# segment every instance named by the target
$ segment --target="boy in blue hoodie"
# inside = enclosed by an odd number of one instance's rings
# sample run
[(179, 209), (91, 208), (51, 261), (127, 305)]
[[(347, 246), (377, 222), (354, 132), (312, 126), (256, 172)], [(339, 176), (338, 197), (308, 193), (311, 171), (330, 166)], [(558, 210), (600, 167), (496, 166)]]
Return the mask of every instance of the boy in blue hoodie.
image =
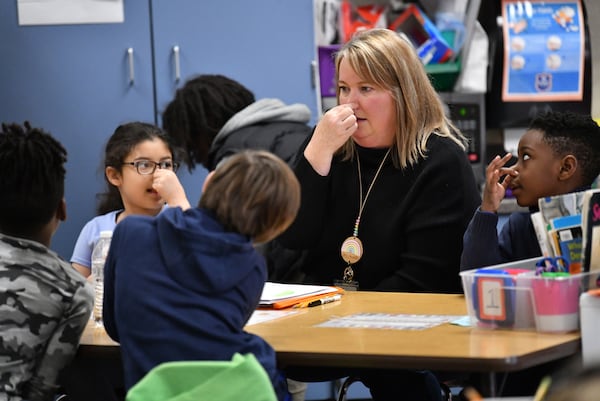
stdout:
[(275, 352), (265, 340), (244, 330), (244, 326), (258, 305), (267, 274), (264, 258), (253, 248), (255, 244), (269, 241), (288, 227), (295, 217), (300, 203), (300, 188), (293, 172), (281, 159), (266, 151), (246, 150), (225, 159), (206, 179), (198, 208), (169, 208), (156, 217), (130, 216), (115, 228), (105, 269), (104, 324), (109, 335), (120, 343), (124, 367), (126, 389), (130, 388), (155, 366), (167, 361), (194, 360), (230, 361), (235, 353), (255, 355), (269, 375), (279, 399), (283, 400), (287, 394), (285, 378), (276, 367)]

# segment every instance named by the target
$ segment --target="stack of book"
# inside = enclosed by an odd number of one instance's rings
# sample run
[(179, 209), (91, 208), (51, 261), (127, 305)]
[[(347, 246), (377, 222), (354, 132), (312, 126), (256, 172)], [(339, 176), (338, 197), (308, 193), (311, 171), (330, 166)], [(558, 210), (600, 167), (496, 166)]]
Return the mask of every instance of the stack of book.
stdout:
[(592, 189), (586, 191), (576, 192), (548, 197), (539, 199), (539, 211), (531, 214), (533, 224), (543, 256), (548, 257), (563, 256), (569, 263), (569, 272), (574, 273), (586, 272), (592, 270), (600, 270), (600, 189)]
[(584, 195), (582, 224), (583, 234), (583, 244), (582, 267), (584, 271), (591, 271), (600, 270), (600, 188), (590, 190)]

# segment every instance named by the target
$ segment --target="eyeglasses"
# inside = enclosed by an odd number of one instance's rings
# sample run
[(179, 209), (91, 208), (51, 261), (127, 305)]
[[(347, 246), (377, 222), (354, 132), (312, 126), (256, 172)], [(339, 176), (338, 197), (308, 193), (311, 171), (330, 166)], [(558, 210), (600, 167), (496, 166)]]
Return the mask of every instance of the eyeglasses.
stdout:
[(123, 162), (122, 165), (130, 165), (135, 167), (137, 171), (140, 175), (149, 175), (155, 172), (156, 168), (170, 170), (176, 172), (179, 164), (171, 160), (164, 160), (159, 162), (155, 162), (151, 160), (144, 160), (138, 160), (131, 162)]

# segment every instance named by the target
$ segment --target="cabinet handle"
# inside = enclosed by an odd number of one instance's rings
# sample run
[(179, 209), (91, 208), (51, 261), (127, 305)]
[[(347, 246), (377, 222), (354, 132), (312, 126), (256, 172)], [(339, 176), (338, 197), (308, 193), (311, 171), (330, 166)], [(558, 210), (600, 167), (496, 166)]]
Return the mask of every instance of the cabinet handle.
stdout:
[(180, 56), (179, 58), (180, 53), (180, 49), (178, 45), (175, 45), (173, 48), (174, 63), (175, 73), (175, 82), (177, 83), (179, 82), (181, 77), (180, 64)]
[(128, 60), (129, 68), (129, 85), (133, 85), (135, 80), (134, 63), (134, 51), (131, 47), (127, 49)]

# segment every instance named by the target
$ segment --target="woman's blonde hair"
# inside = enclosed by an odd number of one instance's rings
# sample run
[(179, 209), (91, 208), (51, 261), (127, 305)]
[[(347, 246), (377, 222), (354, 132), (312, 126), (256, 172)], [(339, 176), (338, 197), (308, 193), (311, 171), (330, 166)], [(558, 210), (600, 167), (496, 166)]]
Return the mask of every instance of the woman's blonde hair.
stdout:
[[(428, 137), (433, 134), (450, 138), (465, 150), (467, 140), (446, 116), (443, 103), (432, 85), (421, 61), (411, 43), (392, 30), (378, 28), (359, 32), (336, 53), (336, 80), (339, 80), (339, 68), (342, 60), (346, 59), (353, 70), (364, 80), (389, 91), (395, 101), (397, 124), (394, 140), (396, 151), (391, 153), (395, 166), (403, 168), (415, 164), (422, 158), (426, 157)], [(340, 150), (344, 159), (352, 158), (354, 151), (354, 142), (351, 138)], [(339, 103), (339, 87), (336, 95)]]
[(272, 239), (285, 230), (294, 221), (300, 205), (300, 185), (291, 168), (282, 160), (270, 152), (259, 150), (244, 150), (223, 160), (214, 171), (206, 185), (198, 206), (213, 212), (218, 220), (223, 224), (226, 231), (238, 232), (249, 237), (256, 243), (263, 243)]

